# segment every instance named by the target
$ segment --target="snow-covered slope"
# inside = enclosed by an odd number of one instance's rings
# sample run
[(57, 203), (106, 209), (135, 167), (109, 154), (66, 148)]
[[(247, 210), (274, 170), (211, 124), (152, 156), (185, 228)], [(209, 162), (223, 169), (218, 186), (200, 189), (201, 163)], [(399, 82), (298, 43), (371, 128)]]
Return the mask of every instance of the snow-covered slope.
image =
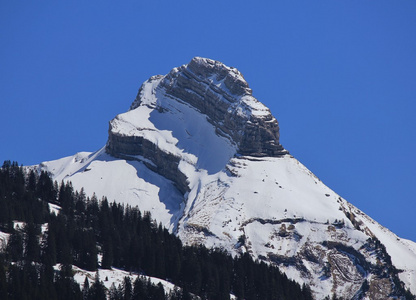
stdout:
[(100, 199), (105, 196), (111, 201), (115, 201), (133, 206), (139, 206), (142, 211), (150, 211), (164, 225), (172, 230), (174, 226), (182, 215), (184, 203), (183, 195), (175, 188), (171, 181), (148, 169), (142, 162), (134, 160), (128, 161), (121, 159), (117, 159), (105, 153), (105, 149), (103, 148), (94, 153), (81, 152), (73, 156), (50, 162), (43, 163), (39, 166), (54, 175), (54, 180), (60, 181), (71, 181), (74, 187), (79, 190), (83, 187), (86, 194), (90, 196), (94, 194)]
[[(85, 279), (87, 279), (90, 286), (95, 282), (97, 274), (104, 285), (109, 292), (113, 288), (118, 288), (123, 286), (124, 281), (125, 277), (128, 277), (132, 283), (140, 276), (145, 280), (150, 282), (155, 285), (162, 284), (163, 287), (166, 294), (168, 294), (175, 289), (175, 285), (167, 281), (158, 278), (141, 275), (114, 268), (110, 270), (108, 269), (99, 269), (96, 271), (87, 271), (79, 268), (75, 266), (72, 266), (73, 271), (74, 275), (74, 279), (80, 286), (83, 290), (84, 286)], [(59, 270), (61, 266), (58, 263), (55, 267), (56, 270)]]
[(88, 195), (107, 196), (107, 199), (139, 206), (141, 210), (147, 210), (186, 243), (202, 243), (210, 247), (221, 247), (235, 254), (248, 251), (255, 257), (280, 266), (292, 279), (310, 284), (318, 299), (335, 294), (346, 298), (361, 297), (386, 299), (401, 295), (398, 278), (416, 295), (416, 244), (399, 238), (346, 201), (326, 186), (280, 145), (278, 123), (267, 108), (253, 97), (247, 83), (237, 70), (208, 59), (194, 58), (189, 64), (175, 69), (165, 76), (154, 76), (143, 84), (129, 111), (117, 116), (110, 122), (109, 137), (106, 146), (94, 153), (81, 153), (54, 161), (41, 163), (39, 167), (50, 172), (57, 181), (71, 181), (76, 190), (83, 188)]

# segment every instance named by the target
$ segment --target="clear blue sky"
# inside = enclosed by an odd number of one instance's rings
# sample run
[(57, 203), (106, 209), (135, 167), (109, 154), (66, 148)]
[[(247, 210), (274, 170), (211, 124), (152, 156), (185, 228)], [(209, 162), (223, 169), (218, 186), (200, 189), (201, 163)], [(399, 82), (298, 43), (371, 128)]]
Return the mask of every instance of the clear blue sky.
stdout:
[(307, 1), (22, 1), (0, 0), (0, 108), (2, 124), (0, 128), (0, 161), (10, 159), (26, 165), (59, 158), (81, 151), (95, 151), (106, 143), (109, 120), (128, 109), (143, 81), (154, 74), (166, 74), (171, 68), (187, 63), (195, 56), (209, 57), (238, 68), (242, 72), (257, 98), (269, 107), (280, 123), (281, 143), (325, 183), (342, 196), (400, 236), (416, 241), (416, 200), (414, 189), (416, 178), (416, 0), (386, 1), (347, 0)]

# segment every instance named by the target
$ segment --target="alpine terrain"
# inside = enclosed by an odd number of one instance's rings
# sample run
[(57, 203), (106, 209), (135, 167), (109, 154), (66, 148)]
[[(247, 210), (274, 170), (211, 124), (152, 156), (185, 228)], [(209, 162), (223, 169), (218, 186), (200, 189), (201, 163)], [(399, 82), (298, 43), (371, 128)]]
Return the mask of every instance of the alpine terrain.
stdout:
[(220, 62), (195, 56), (188, 64), (171, 70), (169, 74), (154, 76), (144, 82), (128, 111), (118, 115), (109, 123), (108, 140), (103, 148), (93, 153), (83, 152), (57, 160), (42, 163), (36, 168), (50, 172), (54, 180), (72, 183), (75, 189), (83, 188), (87, 195), (105, 196), (111, 201), (137, 206), (143, 211), (150, 211), (152, 215), (186, 244), (202, 244), (208, 247), (223, 249), (235, 255), (247, 252), (257, 259), (277, 266), (290, 278), (309, 285), (316, 299), (335, 296), (347, 299), (392, 299), (403, 298), (407, 290), (416, 295), (416, 243), (398, 237), (327, 187), (279, 143), (279, 124), (267, 107), (253, 97), (251, 89), (239, 71)]

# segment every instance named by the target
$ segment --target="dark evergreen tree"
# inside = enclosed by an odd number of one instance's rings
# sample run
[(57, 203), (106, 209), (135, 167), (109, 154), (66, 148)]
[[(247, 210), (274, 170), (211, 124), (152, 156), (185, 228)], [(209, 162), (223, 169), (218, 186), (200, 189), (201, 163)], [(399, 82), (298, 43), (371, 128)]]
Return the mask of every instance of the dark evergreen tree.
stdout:
[(3, 255), (0, 255), (0, 299), (1, 299), (8, 300), (7, 285), (6, 265)]
[(133, 293), (133, 289), (130, 277), (126, 277), (128, 276), (124, 277), (123, 286), (123, 288), (124, 300), (131, 300), (132, 298)]
[(44, 245), (44, 247), (42, 255), (42, 262), (45, 264), (50, 265), (52, 266), (56, 264), (57, 259), (56, 240), (55, 235), (56, 235), (54, 226), (50, 227), (51, 223), (49, 223), (47, 234), (46, 245)]
[(104, 285), (102, 281), (100, 279), (99, 274), (97, 271), (94, 282), (89, 289), (87, 300), (106, 300), (106, 290)]
[(147, 298), (147, 290), (144, 281), (139, 277), (138, 276), (134, 282), (133, 296), (132, 299), (137, 300), (141, 299), (145, 299), (146, 296)]
[(36, 192), (36, 196), (47, 203), (50, 202), (55, 203), (56, 201), (57, 190), (56, 190), (53, 182), (45, 171), (41, 171), (37, 184)]
[(114, 283), (113, 283), (110, 288), (108, 294), (109, 300), (123, 300), (124, 296), (123, 297), (123, 292), (121, 286), (117, 287), (116, 287)]
[(15, 262), (23, 259), (23, 235), (21, 231), (20, 230), (16, 230), (14, 231), (13, 231), (9, 238), (9, 241), (7, 245), (6, 252), (7, 255), (10, 260)]
[(166, 298), (166, 297), (163, 285), (160, 283), (158, 283), (153, 289), (154, 291), (152, 297), (155, 300), (165, 300)]
[(72, 185), (71, 183), (67, 183), (65, 184), (62, 180), (59, 190), (58, 199), (58, 203), (61, 207), (62, 208), (62, 212), (67, 215), (72, 216), (75, 204), (74, 201), (74, 197)]
[(83, 299), (85, 300), (88, 299), (89, 291), (90, 290), (88, 277), (86, 275), (84, 281), (84, 282), (82, 290)]
[(27, 261), (38, 262), (40, 261), (40, 247), (39, 240), (40, 230), (40, 226), (37, 225), (31, 222), (30, 222), (25, 226), (24, 230), (25, 236), (25, 257)]

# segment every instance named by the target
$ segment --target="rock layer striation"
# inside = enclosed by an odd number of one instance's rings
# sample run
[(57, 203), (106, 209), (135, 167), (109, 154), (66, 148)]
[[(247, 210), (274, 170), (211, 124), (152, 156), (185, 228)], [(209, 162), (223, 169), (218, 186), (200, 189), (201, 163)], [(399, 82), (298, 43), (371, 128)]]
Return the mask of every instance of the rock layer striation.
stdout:
[(238, 146), (238, 152), (243, 155), (258, 156), (279, 156), (286, 153), (279, 141), (279, 126), (277, 121), (266, 107), (252, 96), (252, 92), (242, 75), (237, 69), (228, 67), (220, 62), (208, 59), (196, 57), (189, 64), (173, 70), (168, 74), (162, 82), (167, 94), (190, 104), (208, 117), (211, 122), (217, 127), (218, 133), (228, 135)]

